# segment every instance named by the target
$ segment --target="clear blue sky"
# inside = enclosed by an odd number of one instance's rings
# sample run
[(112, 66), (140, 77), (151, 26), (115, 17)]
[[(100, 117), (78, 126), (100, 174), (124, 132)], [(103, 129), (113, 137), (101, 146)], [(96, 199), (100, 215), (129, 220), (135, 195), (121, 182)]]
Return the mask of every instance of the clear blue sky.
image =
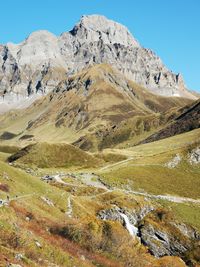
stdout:
[(144, 47), (150, 48), (158, 54), (169, 68), (175, 72), (181, 72), (189, 88), (200, 91), (200, 0), (73, 0), (6, 0), (0, 2), (0, 43), (13, 42), (17, 43), (21, 41), (33, 31), (41, 29), (46, 29), (58, 35), (62, 32), (70, 30), (83, 14), (102, 14), (127, 26), (132, 33)]

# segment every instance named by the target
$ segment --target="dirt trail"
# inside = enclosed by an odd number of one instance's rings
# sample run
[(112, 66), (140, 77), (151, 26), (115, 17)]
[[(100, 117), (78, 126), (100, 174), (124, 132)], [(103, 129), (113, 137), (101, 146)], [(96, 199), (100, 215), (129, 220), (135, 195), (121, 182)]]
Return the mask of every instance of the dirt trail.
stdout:
[(107, 165), (108, 166), (102, 167), (100, 170), (99, 168), (100, 171), (108, 169), (112, 167), (114, 167), (125, 163), (134, 159), (133, 158), (132, 156), (131, 158), (129, 158), (125, 160), (115, 163)]
[(139, 195), (150, 198), (154, 199), (158, 199), (165, 200), (176, 203), (189, 203), (200, 204), (200, 199), (196, 199), (184, 197), (169, 195), (158, 195), (150, 194), (145, 192), (141, 192), (132, 190), (119, 190), (127, 193), (137, 195)]
[[(89, 173), (80, 173), (78, 174), (74, 174), (75, 179), (77, 179), (83, 183), (82, 185), (78, 185), (71, 183), (67, 183), (62, 180), (59, 176), (60, 175), (56, 175), (55, 178), (56, 181), (65, 185), (76, 187), (85, 187), (90, 186), (96, 188), (100, 188), (105, 190), (105, 192), (88, 196), (89, 198), (97, 197), (101, 195), (115, 191), (120, 191), (126, 194), (130, 194), (143, 196), (152, 199), (164, 200), (176, 203), (188, 203), (199, 204), (200, 206), (200, 199), (196, 199), (185, 197), (170, 195), (157, 195), (139, 191), (132, 190), (128, 190), (117, 188), (111, 188), (104, 183), (98, 178), (99, 176), (95, 174)], [(115, 166), (126, 162), (132, 160), (132, 158), (129, 158), (129, 159), (104, 167), (104, 169), (106, 168), (110, 168), (111, 166)]]

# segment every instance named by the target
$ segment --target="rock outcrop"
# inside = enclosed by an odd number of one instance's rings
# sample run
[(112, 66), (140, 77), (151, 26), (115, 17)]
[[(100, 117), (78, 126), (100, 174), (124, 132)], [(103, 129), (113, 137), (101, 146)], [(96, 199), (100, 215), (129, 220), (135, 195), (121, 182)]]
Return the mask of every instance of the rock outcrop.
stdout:
[(10, 43), (0, 46), (0, 89), (1, 103), (5, 94), (12, 92), (13, 94), (12, 100), (17, 102), (16, 95), (28, 96), (35, 93), (46, 93), (50, 91), (62, 80), (72, 74), (94, 64), (107, 63), (113, 65), (130, 79), (146, 87), (156, 94), (167, 96), (181, 96), (191, 98), (196, 98), (193, 94), (187, 91), (181, 75), (173, 73), (166, 68), (159, 57), (154, 54), (151, 50), (143, 48), (131, 34), (128, 29), (120, 24), (98, 15), (93, 15), (89, 16), (83, 16), (71, 31), (63, 33), (58, 37), (46, 31), (40, 31), (32, 33), (26, 40), (19, 44), (14, 44)]
[(198, 232), (193, 228), (184, 224), (177, 222), (171, 217), (163, 210), (158, 209), (150, 213), (146, 216), (143, 221), (141, 221), (138, 227), (139, 231), (139, 235), (141, 239), (141, 241), (144, 245), (148, 246), (149, 250), (154, 256), (159, 257), (170, 255), (181, 256), (183, 259), (185, 254), (193, 248), (194, 244), (199, 242), (200, 236)]
[(198, 146), (197, 148), (192, 150), (192, 151), (189, 155), (189, 162), (192, 164), (199, 164), (200, 162), (200, 149)]
[(178, 165), (181, 161), (181, 156), (178, 154), (176, 154), (174, 158), (172, 160), (165, 164), (165, 166), (171, 169), (171, 168), (175, 168), (177, 165), (178, 167)]
[(182, 223), (176, 222), (176, 220), (168, 213), (165, 210), (153, 207), (147, 205), (135, 210), (129, 210), (117, 207), (112, 208), (107, 210), (101, 210), (97, 215), (98, 218), (104, 220), (109, 220), (118, 221), (124, 225), (131, 234), (131, 232), (127, 226), (126, 221), (124, 221), (124, 216), (130, 225), (130, 226), (134, 227), (135, 233), (143, 244), (148, 247), (150, 253), (157, 257), (170, 256), (181, 256), (183, 259), (187, 252), (193, 249), (193, 245), (199, 242), (200, 238), (200, 234), (193, 228)]

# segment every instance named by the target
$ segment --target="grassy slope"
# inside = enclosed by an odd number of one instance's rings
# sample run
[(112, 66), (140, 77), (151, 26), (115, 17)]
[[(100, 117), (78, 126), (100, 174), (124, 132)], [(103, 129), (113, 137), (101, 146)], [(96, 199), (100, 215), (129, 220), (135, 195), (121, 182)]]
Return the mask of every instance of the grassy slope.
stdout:
[[(130, 186), (133, 190), (144, 191), (155, 194), (166, 194), (194, 198), (200, 198), (200, 166), (190, 165), (187, 160), (188, 152), (192, 147), (196, 147), (200, 142), (200, 129), (199, 129), (156, 142), (138, 146), (128, 149), (123, 150), (115, 149), (110, 149), (104, 150), (104, 153), (115, 153), (125, 155), (131, 160), (118, 165), (114, 165), (100, 171), (101, 174), (105, 182), (111, 185), (122, 187)], [(183, 204), (179, 203), (163, 202), (163, 205), (169, 207), (182, 220), (196, 227), (200, 230), (199, 218), (200, 210), (200, 206), (187, 203)], [(175, 169), (169, 169), (163, 166), (163, 165), (171, 160), (178, 152), (184, 159)]]
[(168, 137), (187, 132), (192, 130), (197, 129), (200, 127), (200, 121), (199, 117), (200, 111), (200, 101), (198, 98), (198, 100), (194, 102), (190, 105), (183, 108), (179, 110), (179, 114), (166, 125), (159, 131), (157, 131), (146, 139), (141, 142), (142, 143), (147, 143), (163, 139)]
[[(63, 198), (67, 198), (67, 193), (62, 193), (62, 191), (56, 188), (53, 188), (47, 184), (41, 181), (37, 178), (29, 175), (22, 171), (12, 167), (0, 160), (0, 183), (7, 184), (9, 192), (0, 191), (1, 198), (5, 198), (8, 194), (11, 198), (17, 195), (17, 199), (12, 201), (9, 207), (4, 207), (0, 208), (0, 247), (1, 245), (0, 254), (1, 262), (3, 265), (5, 258), (6, 258), (12, 262), (17, 262), (14, 258), (16, 253), (21, 253), (25, 256), (23, 261), (24, 266), (46, 266), (48, 263), (44, 261), (48, 258), (49, 263), (55, 263), (62, 266), (73, 266), (81, 262), (66, 251), (55, 247), (49, 242), (48, 237), (37, 232), (37, 227), (33, 225), (39, 220), (56, 222), (60, 220), (64, 220), (64, 214), (60, 211), (65, 209), (66, 204), (60, 197), (61, 193), (63, 194)], [(44, 196), (52, 200), (55, 204), (54, 208), (49, 206), (41, 200), (40, 196)], [(42, 249), (37, 248), (35, 244), (36, 240), (42, 244)], [(26, 216), (33, 216), (33, 219), (30, 223), (26, 221)], [(90, 266), (90, 265), (81, 261), (82, 266)], [(4, 178), (5, 172), (8, 177), (8, 180)], [(32, 234), (30, 234), (30, 230), (32, 230)], [(33, 226), (33, 229), (28, 228)]]
[[(126, 139), (132, 144), (142, 140), (137, 137), (141, 134), (143, 139), (151, 134), (159, 127), (160, 121), (159, 117), (161, 113), (168, 113), (167, 117), (176, 112), (177, 109), (191, 102), (191, 100), (180, 98), (168, 98), (154, 95), (144, 88), (128, 80), (121, 74), (106, 64), (101, 64), (87, 69), (69, 78), (68, 80), (61, 83), (56, 91), (38, 100), (27, 109), (23, 110), (11, 111), (8, 113), (0, 116), (0, 135), (6, 131), (17, 135), (14, 139), (2, 141), (5, 144), (11, 144), (23, 147), (32, 142), (62, 142), (71, 143), (75, 141), (80, 137), (88, 134), (90, 139), (92, 133), (93, 143), (97, 142), (96, 148), (100, 142), (100, 148), (111, 147), (123, 142), (127, 145)], [(96, 133), (99, 129), (107, 135), (107, 128), (110, 133), (103, 141), (96, 139)], [(34, 135), (30, 140), (18, 140), (24, 135)], [(108, 128), (118, 124), (119, 128), (112, 132), (110, 128)], [(128, 121), (128, 125), (119, 125), (124, 120)], [(87, 80), (92, 83), (85, 89)], [(27, 130), (28, 125), (30, 126)]]
[[(149, 254), (143, 246), (138, 245), (136, 241), (132, 240), (127, 232), (122, 225), (116, 222), (103, 222), (96, 219), (96, 213), (99, 209), (103, 209), (111, 207), (113, 203), (123, 207), (132, 208), (145, 202), (143, 198), (136, 196), (128, 197), (122, 193), (116, 192), (105, 194), (95, 198), (88, 195), (87, 190), (91, 191), (91, 187), (87, 189), (81, 197), (74, 190), (72, 195), (63, 188), (59, 188), (43, 182), (36, 177), (29, 175), (23, 171), (8, 165), (3, 159), (6, 158), (6, 154), (1, 152), (0, 163), (0, 183), (6, 184), (9, 188), (9, 192), (4, 192), (0, 190), (0, 196), (4, 199), (9, 194), (11, 198), (17, 195), (18, 197), (12, 201), (9, 206), (0, 208), (0, 262), (5, 266), (6, 262), (18, 263), (24, 266), (51, 266), (53, 263), (64, 267), (79, 266), (87, 267), (91, 266), (124, 267), (128, 260), (135, 266), (146, 266), (147, 263), (154, 267), (158, 266), (169, 267), (171, 266), (180, 267), (184, 266), (178, 258), (172, 257), (167, 257), (160, 260), (156, 259)], [(46, 230), (55, 227), (61, 227), (64, 225), (68, 230), (67, 239), (51, 234)], [(71, 219), (63, 212), (67, 210), (67, 198), (71, 196), (73, 208), (73, 214), (74, 218)], [(44, 196), (53, 202), (55, 206), (49, 206), (40, 198)], [(97, 250), (97, 246), (100, 242), (106, 251), (103, 253)], [(18, 253), (23, 254), (23, 259), (19, 261), (14, 257)], [(42, 248), (36, 247), (36, 240), (40, 243)], [(81, 255), (85, 255), (86, 259), (82, 259)], [(5, 179), (5, 173), (8, 178), (9, 179)], [(29, 216), (30, 220), (25, 219)]]
[(25, 148), (16, 153), (9, 158), (9, 161), (14, 161), (20, 164), (24, 164), (27, 166), (35, 166), (40, 168), (59, 167), (69, 167), (73, 166), (88, 167), (93, 167), (98, 166), (101, 162), (101, 160), (96, 158), (89, 154), (83, 151), (78, 148), (68, 144), (58, 144), (40, 143), (36, 143)]
[[(187, 160), (183, 160), (180, 165), (173, 169), (169, 169), (163, 165), (170, 161), (178, 153), (185, 153), (185, 150), (191, 146), (193, 142), (200, 142), (200, 130), (198, 129), (189, 133), (152, 143), (134, 147), (121, 152), (133, 159), (121, 165), (114, 165), (102, 172), (107, 182), (111, 184), (115, 183), (124, 185), (129, 184), (136, 190), (144, 190), (151, 193), (158, 194), (171, 194), (194, 198), (200, 198), (200, 193), (199, 189), (200, 183), (200, 168), (190, 165)], [(110, 153), (115, 151), (119, 153), (119, 150), (106, 150)]]

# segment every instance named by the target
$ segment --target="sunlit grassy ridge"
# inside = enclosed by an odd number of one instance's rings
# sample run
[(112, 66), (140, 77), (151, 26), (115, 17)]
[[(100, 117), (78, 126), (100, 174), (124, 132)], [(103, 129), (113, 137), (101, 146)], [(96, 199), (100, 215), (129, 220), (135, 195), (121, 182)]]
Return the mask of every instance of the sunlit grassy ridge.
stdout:
[(98, 166), (101, 162), (101, 160), (94, 157), (86, 152), (83, 151), (78, 148), (68, 144), (60, 144), (40, 143), (30, 145), (19, 151), (7, 159), (11, 162), (15, 161), (19, 163), (31, 166), (35, 166), (40, 168), (57, 167), (69, 167), (74, 166), (93, 167)]

